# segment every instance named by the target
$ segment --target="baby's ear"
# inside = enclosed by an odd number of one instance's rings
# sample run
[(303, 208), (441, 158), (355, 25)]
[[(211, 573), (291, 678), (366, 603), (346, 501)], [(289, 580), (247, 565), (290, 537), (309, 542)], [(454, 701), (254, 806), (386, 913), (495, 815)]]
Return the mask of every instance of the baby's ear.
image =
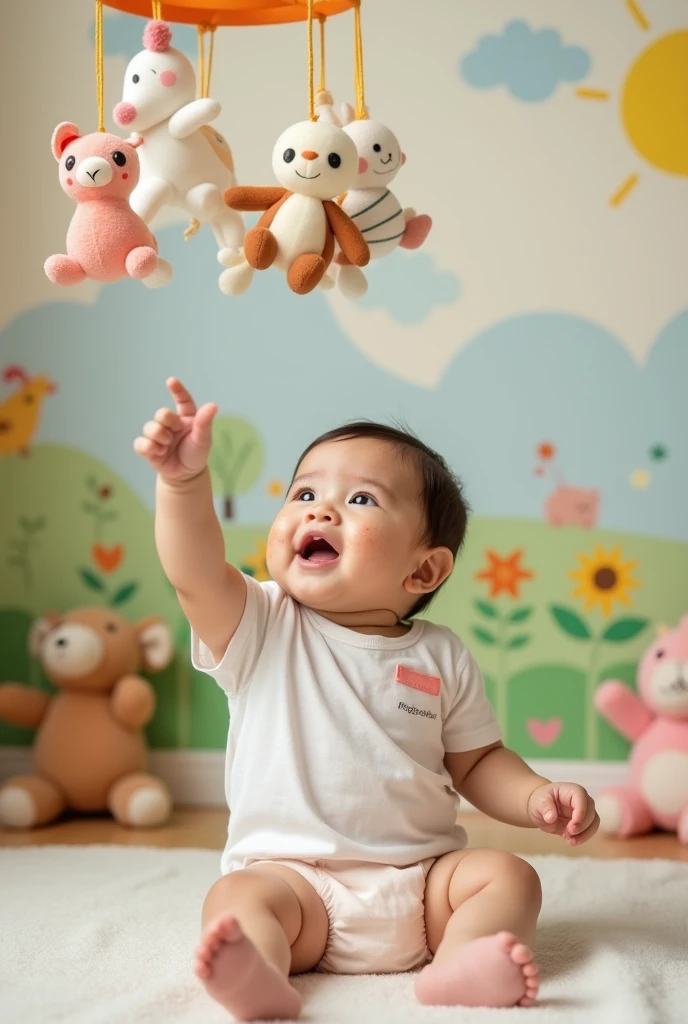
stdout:
[(70, 122), (62, 122), (54, 130), (51, 141), (51, 147), (54, 158), (59, 162), (66, 146), (72, 141), (79, 138), (80, 134), (76, 125)]
[(407, 577), (404, 583), (404, 589), (410, 593), (420, 595), (432, 593), (446, 580), (453, 570), (454, 562), (454, 556), (447, 547), (438, 547), (429, 550), (424, 554), (422, 562), (414, 573)]

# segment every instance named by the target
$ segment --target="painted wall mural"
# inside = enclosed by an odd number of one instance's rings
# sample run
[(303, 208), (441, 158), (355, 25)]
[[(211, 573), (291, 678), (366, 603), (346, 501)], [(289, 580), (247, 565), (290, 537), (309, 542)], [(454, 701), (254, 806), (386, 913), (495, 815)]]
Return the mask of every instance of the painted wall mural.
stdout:
[[(597, 715), (591, 699), (601, 681), (614, 677), (633, 685), (638, 657), (662, 623), (673, 624), (688, 608), (688, 442), (684, 414), (688, 359), (688, 202), (688, 129), (675, 115), (688, 106), (688, 31), (683, 3), (643, 0), (555, 12), (545, 0), (534, 0), (519, 19), (510, 5), (448, 5), (433, 54), (425, 61), (415, 105), (385, 71), (389, 23), (379, 5), (368, 4), (366, 49), (371, 106), (402, 132), (409, 159), (398, 188), (435, 217), (435, 227), (421, 253), (397, 252), (371, 269), (368, 296), (353, 304), (332, 293), (294, 298), (278, 274), (259, 275), (249, 293), (232, 301), (217, 291), (209, 232), (184, 242), (182, 220), (163, 220), (156, 232), (162, 251), (175, 265), (175, 283), (163, 292), (147, 291), (126, 280), (99, 290), (88, 285), (57, 295), (41, 278), (41, 262), (63, 236), (69, 212), (56, 194), (47, 144), (32, 159), (52, 201), (11, 263), (26, 267), (2, 310), (0, 416), (0, 677), (48, 687), (26, 644), (33, 619), (46, 610), (106, 603), (132, 619), (160, 613), (174, 629), (177, 658), (166, 671), (152, 678), (160, 703), (148, 737), (155, 748), (221, 750), (226, 740), (227, 710), (221, 691), (189, 665), (189, 627), (158, 563), (153, 540), (153, 475), (130, 447), (142, 424), (167, 399), (163, 381), (174, 373), (202, 400), (219, 403), (210, 473), (229, 558), (258, 580), (266, 580), (265, 539), (300, 452), (316, 434), (351, 418), (402, 420), (442, 453), (464, 481), (474, 511), (466, 547), (455, 574), (428, 613), (463, 636), (479, 661), (508, 743), (528, 758), (613, 761), (625, 757), (628, 744)], [(270, 179), (268, 140), (292, 120), (300, 89), (276, 91), (270, 111), (232, 107), (232, 75), (248, 74), (251, 47), (216, 34), (217, 93), (227, 101), (225, 132), (236, 155), (240, 181)], [(106, 16), (106, 87), (117, 100), (125, 61), (139, 48), (141, 21)], [(87, 10), (62, 11), (75, 45), (75, 65), (89, 75), (93, 57)], [(48, 140), (54, 123), (73, 112), (43, 102), (28, 119)], [(414, 3), (400, 0), (397, 43), (413, 43)], [(277, 40), (251, 35), (275, 60), (275, 74), (292, 81)], [(0, 744), (29, 744), (30, 733), (0, 723)], [(77, 77), (59, 87), (80, 116)], [(349, 35), (333, 28), (332, 54), (348, 53)], [(21, 76), (21, 44), (10, 58), (9, 74)], [(191, 55), (196, 41), (191, 32), (179, 40)], [(435, 158), (440, 129), (444, 158)]]

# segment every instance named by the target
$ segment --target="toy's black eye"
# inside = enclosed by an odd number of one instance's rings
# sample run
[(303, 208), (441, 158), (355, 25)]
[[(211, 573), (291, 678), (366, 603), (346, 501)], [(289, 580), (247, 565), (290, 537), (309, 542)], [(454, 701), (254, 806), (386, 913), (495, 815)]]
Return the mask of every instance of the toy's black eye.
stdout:
[(339, 168), (341, 164), (341, 158), (338, 154), (333, 152), (329, 154), (328, 158), (328, 162), (331, 167), (335, 169)]
[(34, 396), (29, 393), (24, 396), (24, 403), (30, 405), (34, 403)]
[(665, 653), (665, 651), (663, 650), (659, 650), (657, 651), (656, 652), (656, 656), (657, 658), (661, 658), (664, 657)]
[(67, 156), (65, 163), (65, 170), (70, 171), (74, 168), (76, 161), (74, 155)]
[(105, 630), (110, 633), (113, 633), (117, 631), (117, 626), (116, 624), (112, 622), (108, 622), (105, 626)]
[(120, 151), (115, 151), (112, 155), (112, 159), (117, 166), (121, 167), (125, 166), (126, 162), (126, 158), (124, 154)]
[(294, 160), (295, 156), (295, 149), (289, 148), (284, 151), (283, 157), (284, 163), (290, 163)]
[(381, 152), (381, 148), (380, 144), (375, 143), (373, 147), (374, 152), (378, 153)]
[(134, 74), (132, 77), (132, 82), (137, 85), (140, 80), (140, 76), (138, 74)]

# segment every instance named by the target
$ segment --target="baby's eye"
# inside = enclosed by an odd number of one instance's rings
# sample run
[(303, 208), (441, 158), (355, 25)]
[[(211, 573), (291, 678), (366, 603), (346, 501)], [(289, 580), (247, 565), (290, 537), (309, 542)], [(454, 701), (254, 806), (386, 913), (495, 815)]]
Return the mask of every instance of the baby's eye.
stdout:
[(378, 504), (371, 495), (364, 493), (360, 493), (353, 496), (349, 503), (363, 506), (370, 505), (375, 506)]
[(299, 492), (296, 496), (296, 501), (311, 502), (315, 501), (315, 493), (311, 490), (306, 490)]

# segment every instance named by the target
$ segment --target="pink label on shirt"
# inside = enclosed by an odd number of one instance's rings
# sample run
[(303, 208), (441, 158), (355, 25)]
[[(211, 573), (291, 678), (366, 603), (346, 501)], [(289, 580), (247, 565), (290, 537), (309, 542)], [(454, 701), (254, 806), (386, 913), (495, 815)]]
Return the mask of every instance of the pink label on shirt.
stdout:
[(402, 665), (396, 665), (395, 681), (399, 683), (420, 691), (436, 696), (440, 694), (441, 682), (441, 678), (419, 673)]

